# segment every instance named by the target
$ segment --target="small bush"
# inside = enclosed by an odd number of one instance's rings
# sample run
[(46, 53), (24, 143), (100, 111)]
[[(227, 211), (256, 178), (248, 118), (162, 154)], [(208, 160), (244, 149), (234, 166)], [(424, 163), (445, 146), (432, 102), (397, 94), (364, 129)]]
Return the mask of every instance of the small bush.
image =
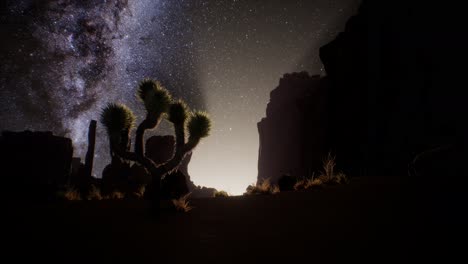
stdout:
[(68, 187), (70, 188), (67, 188), (63, 195), (63, 198), (67, 199), (65, 200), (74, 201), (81, 200), (81, 196), (79, 192), (74, 188), (72, 187)]
[(335, 168), (336, 167), (335, 156), (333, 156), (329, 153), (326, 160), (324, 160), (323, 165), (323, 170), (321, 174), (318, 178), (323, 184), (333, 185), (334, 184), (343, 184), (348, 183), (348, 179), (346, 175), (342, 172), (338, 171), (338, 173)]
[(326, 185), (347, 184), (349, 181), (347, 176), (341, 171), (337, 171), (335, 167), (336, 167), (335, 156), (332, 156), (330, 152), (327, 157), (323, 162), (323, 170), (318, 177), (313, 177), (316, 175), (312, 175), (312, 178), (308, 179), (303, 179), (296, 182), (294, 186), (294, 190), (303, 190), (321, 188)]
[(300, 180), (296, 182), (294, 186), (294, 190), (299, 191), (297, 190), (302, 190), (306, 189), (306, 187), (308, 179), (302, 179), (304, 180)]
[(334, 172), (336, 164), (335, 160), (335, 156), (332, 156), (329, 152), (327, 157), (323, 162), (323, 170), (319, 178), (322, 182), (326, 183), (329, 181), (331, 181), (334, 176)]
[(99, 189), (95, 185), (91, 185), (91, 187), (89, 193), (87, 197), (87, 200), (102, 200), (103, 198)]
[(305, 188), (308, 189), (320, 188), (324, 185), (323, 184), (322, 180), (318, 179), (311, 179), (307, 181)]
[(189, 198), (190, 193), (178, 199), (173, 199), (172, 202), (176, 211), (184, 212), (188, 212), (193, 209), (193, 207), (189, 205), (188, 196)]
[(314, 189), (323, 187), (323, 182), (321, 179), (312, 177), (311, 179), (304, 179), (299, 181), (294, 185), (294, 189), (297, 191), (299, 190)]
[(215, 196), (213, 197), (229, 197), (229, 194), (225, 191), (215, 191), (213, 195)]
[(121, 192), (116, 190), (117, 191), (113, 191), (110, 195), (105, 197), (104, 199), (107, 199), (120, 200), (125, 198), (125, 194)]
[(146, 185), (142, 185), (140, 186), (139, 186), (137, 190), (133, 192), (133, 196), (140, 199), (141, 198), (143, 198), (145, 194), (146, 189)]
[(254, 184), (248, 186), (246, 191), (244, 194), (244, 195), (269, 194), (274, 194), (279, 192), (280, 191), (278, 186), (274, 185), (271, 184), (270, 179), (265, 179), (267, 180), (264, 180), (259, 184), (254, 185)]
[(349, 179), (348, 178), (344, 173), (341, 172), (336, 175), (335, 175), (334, 179), (337, 184), (345, 184), (349, 183)]

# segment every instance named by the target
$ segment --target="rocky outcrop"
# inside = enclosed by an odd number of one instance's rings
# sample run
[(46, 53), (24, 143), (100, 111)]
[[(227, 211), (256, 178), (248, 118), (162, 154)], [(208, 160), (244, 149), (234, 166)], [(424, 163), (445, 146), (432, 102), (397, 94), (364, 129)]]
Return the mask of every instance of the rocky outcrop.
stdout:
[(462, 164), (463, 155), (466, 157), (466, 145), (468, 132), (466, 118), (468, 114), (466, 89), (460, 89), (460, 83), (466, 83), (464, 70), (468, 58), (466, 50), (467, 40), (460, 35), (462, 28), (456, 21), (458, 11), (450, 5), (398, 1), (364, 1), (357, 15), (349, 19), (345, 30), (334, 40), (320, 49), (320, 56), (330, 80), (329, 99), (330, 126), (329, 130), (330, 144), (337, 156), (337, 162), (353, 175), (401, 175), (407, 173), (408, 165), (418, 153), (426, 152), (439, 146), (455, 146), (457, 153), (464, 153), (455, 158), (454, 164)]
[(0, 140), (0, 158), (2, 174), (3, 188), (3, 193), (15, 192), (14, 197), (19, 198), (24, 195), (39, 199), (51, 196), (56, 188), (67, 183), (71, 170), (71, 165), (73, 152), (73, 148), (71, 139), (52, 135), (52, 132), (35, 132), (29, 131), (19, 132), (3, 131)]
[[(456, 175), (455, 171), (467, 171), (462, 166), (468, 159), (467, 149), (468, 141), (468, 103), (468, 93), (460, 85), (466, 83), (465, 71), (468, 58), (468, 41), (460, 32), (466, 31), (460, 20), (463, 8), (416, 1), (386, 0), (382, 1), (363, 1), (358, 14), (350, 18), (343, 32), (320, 49), (320, 56), (326, 71), (326, 78), (312, 78), (305, 75), (286, 75), (281, 79), (279, 87), (272, 91), (266, 117), (258, 125), (260, 135), (259, 180), (269, 177), (276, 181), (282, 173), (306, 177), (311, 168), (315, 168), (320, 160), (315, 154), (320, 153), (324, 146), (335, 155), (338, 167), (350, 175), (407, 175), (409, 167), (418, 174), (433, 175), (430, 171), (451, 171), (450, 175)], [(306, 110), (296, 107), (299, 99), (305, 107), (315, 106)], [(448, 145), (451, 151), (435, 151)], [(321, 91), (316, 95), (308, 95), (309, 91)], [(315, 89), (306, 87), (321, 87)], [(309, 116), (304, 118), (306, 112)]]
[(95, 120), (91, 120), (90, 123), (88, 133), (88, 148), (85, 159), (85, 176), (89, 178), (93, 177), (92, 176), (92, 172), (94, 161), (95, 143), (96, 139), (96, 135), (97, 121)]
[(275, 184), (284, 173), (297, 177), (306, 177), (319, 168), (321, 159), (325, 151), (326, 133), (326, 93), (327, 79), (319, 76), (310, 76), (305, 72), (286, 74), (280, 79), (279, 86), (270, 93), (270, 101), (267, 106), (266, 115), (258, 124), (259, 138), (260, 145), (258, 165), (258, 181), (269, 179)]
[(214, 196), (217, 191), (215, 188), (211, 188), (202, 186), (196, 186), (189, 192), (191, 192), (190, 197), (193, 198), (199, 198), (214, 197)]
[(81, 161), (81, 158), (75, 157), (72, 160), (71, 171), (69, 183), (72, 186), (77, 189), (82, 196), (83, 199), (86, 199), (92, 185), (99, 187), (101, 185), (97, 183), (101, 180), (93, 176), (92, 172), (94, 161), (95, 142), (96, 136), (96, 129), (97, 121), (91, 119), (88, 132), (88, 149), (85, 157), (85, 161), (84, 165)]

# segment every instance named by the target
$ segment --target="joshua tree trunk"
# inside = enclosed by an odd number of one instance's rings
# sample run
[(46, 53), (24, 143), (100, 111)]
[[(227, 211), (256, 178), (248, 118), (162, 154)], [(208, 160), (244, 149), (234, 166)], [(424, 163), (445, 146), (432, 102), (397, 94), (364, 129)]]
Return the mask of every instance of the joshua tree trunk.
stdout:
[(144, 154), (144, 134), (147, 129), (150, 129), (149, 124), (149, 123), (146, 118), (138, 127), (136, 131), (135, 142), (135, 154), (139, 156), (143, 156)]
[(159, 216), (161, 195), (161, 179), (160, 175), (158, 175), (151, 173), (152, 178), (151, 183), (151, 188), (150, 199), (152, 212), (155, 216)]

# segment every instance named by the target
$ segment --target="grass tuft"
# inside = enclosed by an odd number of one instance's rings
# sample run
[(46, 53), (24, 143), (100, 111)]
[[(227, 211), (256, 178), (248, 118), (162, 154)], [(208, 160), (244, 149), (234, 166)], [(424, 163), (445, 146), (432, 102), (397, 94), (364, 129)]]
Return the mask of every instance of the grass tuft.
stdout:
[(144, 198), (144, 196), (146, 189), (146, 185), (140, 185), (137, 190), (136, 189), (133, 193), (134, 197), (138, 198), (139, 199)]
[(116, 200), (121, 200), (125, 198), (125, 194), (119, 191), (116, 190), (114, 191), (109, 195), (103, 198), (107, 200), (109, 199)]
[(251, 195), (264, 194), (262, 195), (271, 194), (275, 194), (279, 192), (280, 191), (278, 186), (271, 184), (271, 183), (270, 179), (266, 179), (261, 182), (262, 183), (249, 185), (244, 195)]
[(188, 212), (194, 208), (189, 204), (188, 198), (190, 194), (190, 193), (178, 199), (173, 199), (172, 202), (176, 211), (183, 212)]
[(64, 195), (63, 195), (66, 200), (72, 201), (76, 201), (81, 200), (81, 196), (79, 192), (75, 188), (71, 187), (70, 187), (65, 191)]
[(349, 183), (348, 177), (343, 172), (336, 170), (336, 164), (335, 157), (329, 153), (326, 158), (323, 162), (323, 169), (318, 177), (313, 177), (316, 175), (312, 175), (312, 178), (299, 180), (294, 186), (295, 191), (304, 190), (322, 188), (326, 185), (332, 185), (345, 184)]
[(323, 162), (323, 170), (318, 178), (318, 179), (322, 181), (323, 184), (331, 185), (348, 183), (348, 179), (346, 175), (342, 172), (335, 169), (336, 165), (335, 156), (331, 155), (331, 153), (329, 153), (327, 157)]
[(312, 177), (311, 179), (304, 179), (299, 181), (295, 184), (294, 188), (296, 191), (301, 190), (315, 189), (322, 188), (323, 186), (323, 182), (321, 179)]
[(87, 197), (87, 200), (102, 200), (103, 198), (99, 189), (95, 185), (91, 185), (91, 187), (89, 193)]

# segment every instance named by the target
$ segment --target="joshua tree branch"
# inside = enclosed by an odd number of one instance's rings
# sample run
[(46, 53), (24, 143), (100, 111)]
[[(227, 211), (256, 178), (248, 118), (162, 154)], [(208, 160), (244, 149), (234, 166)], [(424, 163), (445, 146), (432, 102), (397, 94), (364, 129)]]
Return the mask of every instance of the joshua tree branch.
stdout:
[(142, 157), (144, 156), (144, 135), (146, 130), (148, 129), (152, 129), (156, 128), (159, 124), (161, 120), (161, 115), (159, 115), (155, 118), (149, 118), (149, 116), (147, 116), (145, 120), (141, 122), (137, 129), (136, 133), (135, 142), (135, 154)]
[(182, 152), (185, 145), (185, 123), (181, 123), (179, 124), (174, 124), (176, 140), (175, 156)]
[(140, 164), (150, 171), (150, 172), (152, 176), (157, 175), (159, 172), (155, 163), (150, 159), (143, 156), (140, 156), (133, 152), (129, 152), (121, 149), (122, 148), (116, 147), (114, 145), (114, 152), (120, 157), (124, 159), (129, 160), (136, 162)]
[(189, 153), (197, 146), (200, 141), (199, 137), (198, 139), (190, 139), (188, 143), (182, 146), (180, 151), (176, 153), (172, 159), (164, 164), (160, 165), (157, 169), (158, 171), (158, 175), (162, 175), (160, 176), (163, 177), (168, 174), (173, 172), (174, 170), (178, 168), (178, 167), (182, 161), (186, 156)]

